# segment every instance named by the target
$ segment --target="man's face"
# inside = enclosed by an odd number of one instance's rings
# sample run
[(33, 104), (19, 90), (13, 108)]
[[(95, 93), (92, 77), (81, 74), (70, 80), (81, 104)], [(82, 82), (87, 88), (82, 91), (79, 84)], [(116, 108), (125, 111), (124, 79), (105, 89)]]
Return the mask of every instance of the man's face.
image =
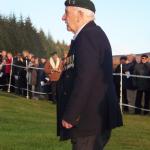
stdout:
[(148, 62), (148, 58), (146, 57), (142, 57), (141, 60), (142, 63), (144, 63)]
[(72, 32), (75, 33), (78, 29), (79, 14), (79, 12), (75, 7), (70, 6), (66, 7), (65, 12), (66, 13), (62, 16), (62, 20), (65, 21), (67, 28), (67, 30)]
[(34, 63), (35, 62), (35, 58), (33, 58), (35, 57), (31, 58), (31, 62)]
[(8, 59), (11, 59), (12, 58), (12, 54), (8, 53), (7, 55)]
[(131, 55), (130, 54), (127, 58), (129, 62), (133, 62), (135, 59), (135, 57)]
[(46, 62), (46, 59), (45, 58), (41, 58), (41, 62), (44, 63)]
[(2, 56), (5, 57), (6, 57), (7, 53), (6, 51), (2, 51)]
[(120, 62), (120, 64), (126, 64), (126, 60), (125, 59), (121, 59)]
[(56, 54), (52, 56), (55, 61), (56, 61), (58, 57), (57, 54)]

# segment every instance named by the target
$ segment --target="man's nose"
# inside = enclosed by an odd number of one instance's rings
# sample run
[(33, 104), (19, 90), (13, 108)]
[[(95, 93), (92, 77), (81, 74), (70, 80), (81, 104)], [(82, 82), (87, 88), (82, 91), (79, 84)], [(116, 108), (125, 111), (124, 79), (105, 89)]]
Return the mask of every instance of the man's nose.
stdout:
[(66, 18), (66, 15), (64, 14), (62, 17), (63, 22)]

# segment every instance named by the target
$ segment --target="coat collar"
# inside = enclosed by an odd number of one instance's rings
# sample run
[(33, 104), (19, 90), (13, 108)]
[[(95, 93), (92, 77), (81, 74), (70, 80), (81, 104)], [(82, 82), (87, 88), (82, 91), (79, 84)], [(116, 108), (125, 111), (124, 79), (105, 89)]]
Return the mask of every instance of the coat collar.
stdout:
[(96, 26), (96, 25), (94, 21), (91, 21), (85, 25), (77, 35), (75, 39), (71, 40), (70, 50), (69, 51), (69, 55), (74, 52), (74, 46), (75, 42), (81, 33), (89, 28)]
[(89, 27), (96, 26), (95, 22), (93, 21), (92, 21), (88, 22), (88, 23), (83, 25), (77, 32), (73, 37), (73, 40), (75, 40), (81, 31)]
[(78, 34), (76, 38), (85, 30), (92, 27), (96, 26), (95, 22), (93, 21), (88, 22), (86, 25), (84, 25)]

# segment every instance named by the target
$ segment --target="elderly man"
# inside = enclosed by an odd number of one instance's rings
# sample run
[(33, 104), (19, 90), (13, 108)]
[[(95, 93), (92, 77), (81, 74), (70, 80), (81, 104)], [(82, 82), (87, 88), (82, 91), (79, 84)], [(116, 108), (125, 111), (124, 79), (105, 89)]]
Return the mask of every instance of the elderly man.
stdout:
[(72, 145), (73, 150), (103, 150), (104, 146), (108, 141), (110, 137), (111, 131), (114, 128), (122, 125), (122, 118), (117, 100), (113, 83), (112, 70), (112, 57), (111, 48), (108, 40), (105, 34), (101, 28), (94, 23), (95, 5), (89, 0), (66, 0), (65, 3), (66, 8), (62, 20), (66, 22), (67, 30), (73, 32), (74, 36), (73, 40), (71, 44), (69, 53), (66, 59), (66, 63), (64, 65), (64, 69), (60, 78), (59, 93), (57, 109), (58, 115), (58, 134), (61, 140), (71, 139)]

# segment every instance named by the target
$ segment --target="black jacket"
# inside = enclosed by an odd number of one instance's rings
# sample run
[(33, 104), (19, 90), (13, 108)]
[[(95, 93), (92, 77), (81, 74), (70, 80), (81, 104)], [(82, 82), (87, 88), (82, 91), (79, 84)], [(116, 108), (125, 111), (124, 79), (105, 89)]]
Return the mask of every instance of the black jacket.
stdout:
[[(133, 79), (133, 83), (135, 87), (139, 90), (150, 90), (150, 79), (148, 78), (140, 78), (134, 77)], [(138, 63), (140, 64), (136, 64), (134, 70), (134, 75), (135, 75), (150, 76), (150, 64), (148, 63)]]
[[(112, 57), (111, 48), (108, 40), (105, 34), (100, 27), (95, 24), (94, 22), (90, 22), (84, 27), (71, 45), (69, 54), (67, 59), (65, 68), (60, 79), (59, 90), (58, 89), (59, 95), (57, 108), (58, 118), (58, 135), (62, 140), (67, 139), (71, 136), (77, 137), (82, 136), (86, 136), (95, 134), (99, 132), (100, 133), (107, 129), (111, 129), (122, 125), (122, 119), (114, 88), (113, 82), (112, 71)], [(63, 119), (75, 126), (73, 128), (68, 130), (63, 128), (61, 123), (62, 118)]]

